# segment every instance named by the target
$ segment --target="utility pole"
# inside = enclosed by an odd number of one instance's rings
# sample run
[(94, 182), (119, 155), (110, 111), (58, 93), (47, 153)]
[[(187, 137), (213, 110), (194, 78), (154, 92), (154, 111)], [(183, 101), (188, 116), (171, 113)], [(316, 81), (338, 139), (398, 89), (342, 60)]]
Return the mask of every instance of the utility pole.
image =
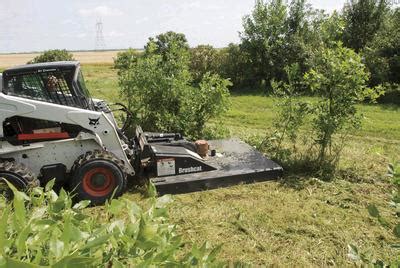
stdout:
[(103, 24), (101, 20), (102, 19), (98, 19), (96, 23), (96, 35), (95, 50), (103, 50), (107, 47), (106, 46), (103, 34)]

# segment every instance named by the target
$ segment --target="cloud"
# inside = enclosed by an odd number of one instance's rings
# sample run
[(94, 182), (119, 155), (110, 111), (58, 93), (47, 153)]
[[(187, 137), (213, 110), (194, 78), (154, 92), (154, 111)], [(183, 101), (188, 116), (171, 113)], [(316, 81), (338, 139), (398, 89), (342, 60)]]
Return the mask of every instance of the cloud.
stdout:
[(125, 35), (125, 34), (120, 32), (114, 31), (110, 31), (112, 32), (107, 32), (103, 35), (106, 37), (112, 37), (110, 38), (117, 37), (121, 37)]
[(140, 24), (145, 23), (149, 21), (149, 18), (148, 17), (142, 17), (144, 18), (140, 18), (136, 20), (135, 19), (135, 24)]
[(119, 16), (123, 15), (123, 12), (120, 10), (116, 8), (112, 8), (107, 6), (98, 6), (93, 9), (81, 9), (77, 12), (82, 16), (87, 17), (93, 16), (102, 17), (108, 17)]

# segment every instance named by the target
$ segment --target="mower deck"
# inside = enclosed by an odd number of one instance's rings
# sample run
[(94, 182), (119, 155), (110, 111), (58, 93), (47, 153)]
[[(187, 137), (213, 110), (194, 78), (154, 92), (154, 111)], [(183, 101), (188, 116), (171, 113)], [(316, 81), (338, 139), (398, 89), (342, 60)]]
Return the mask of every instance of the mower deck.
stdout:
[(204, 162), (208, 165), (215, 168), (215, 170), (202, 172), (164, 177), (159, 177), (150, 179), (155, 185), (159, 194), (177, 194), (193, 192), (225, 187), (241, 184), (248, 184), (256, 182), (266, 181), (275, 179), (281, 176), (283, 172), (282, 168), (274, 162), (266, 158), (259, 152), (249, 145), (237, 139), (231, 139), (229, 140), (221, 140), (209, 141), (210, 147), (216, 150), (216, 156), (206, 158)]

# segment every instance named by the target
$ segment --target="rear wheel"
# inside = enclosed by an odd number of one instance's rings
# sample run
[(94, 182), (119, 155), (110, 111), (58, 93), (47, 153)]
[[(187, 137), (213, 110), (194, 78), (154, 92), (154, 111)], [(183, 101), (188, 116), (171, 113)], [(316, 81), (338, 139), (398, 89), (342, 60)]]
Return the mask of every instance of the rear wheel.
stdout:
[(28, 169), (28, 168), (21, 164), (15, 162), (5, 161), (0, 161), (0, 194), (4, 196), (8, 199), (10, 199), (13, 197), (13, 193), (6, 182), (6, 180), (14, 186), (17, 190), (22, 191), (26, 191), (32, 188), (39, 186), (40, 182), (35, 177)]
[(90, 200), (92, 204), (97, 205), (103, 204), (114, 195), (114, 197), (119, 197), (125, 192), (127, 183), (126, 175), (124, 171), (123, 162), (110, 152), (104, 151), (93, 151), (81, 156), (76, 160), (72, 170), (73, 175), (72, 180), (71, 187), (75, 194), (78, 201), (83, 200)]

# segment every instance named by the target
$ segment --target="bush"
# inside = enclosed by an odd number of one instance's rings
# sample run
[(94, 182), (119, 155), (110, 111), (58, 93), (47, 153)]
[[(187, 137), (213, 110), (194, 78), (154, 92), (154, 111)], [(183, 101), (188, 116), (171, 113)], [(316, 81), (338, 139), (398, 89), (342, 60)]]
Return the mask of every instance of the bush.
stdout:
[(384, 94), (377, 99), (377, 102), (383, 104), (391, 104), (400, 105), (400, 85), (396, 84), (391, 84), (393, 85), (388, 84), (384, 84), (386, 85), (383, 85), (384, 90)]
[(118, 51), (117, 56), (114, 60), (114, 68), (118, 70), (119, 71), (123, 71), (128, 69), (130, 65), (131, 64), (135, 62), (142, 54), (142, 53), (137, 50), (130, 48), (128, 50), (119, 52)]
[(200, 45), (190, 50), (190, 70), (193, 78), (194, 84), (199, 84), (203, 77), (207, 72), (218, 73), (220, 74), (219, 57), (218, 51), (209, 45)]
[(221, 62), (220, 67), (220, 74), (225, 78), (229, 78), (232, 83), (232, 89), (235, 91), (242, 91), (251, 88), (256, 82), (250, 63), (250, 58), (249, 54), (244, 51), (241, 46), (232, 43), (227, 46), (229, 47), (219, 50), (219, 57)]
[(62, 50), (54, 49), (56, 50), (49, 50), (42, 53), (38, 56), (36, 57), (32, 60), (27, 63), (30, 64), (46, 62), (65, 61), (72, 61), (76, 60), (73, 57), (72, 53), (71, 53), (64, 49)]
[(209, 45), (200, 45), (190, 50), (191, 57), (190, 60), (190, 69), (193, 79), (194, 85), (198, 85), (203, 77), (207, 73), (212, 73), (220, 75), (221, 77), (229, 79), (232, 83), (230, 89), (239, 91), (243, 91), (253, 86), (255, 82), (254, 75), (250, 67), (250, 59), (248, 54), (238, 45), (231, 43), (226, 48), (216, 49)]
[[(262, 143), (261, 146), (266, 146), (274, 158), (287, 165), (296, 157), (296, 146), (298, 140), (300, 129), (303, 125), (306, 117), (309, 112), (310, 104), (300, 100), (297, 88), (296, 81), (300, 71), (300, 68), (298, 64), (294, 64), (285, 68), (288, 79), (288, 83), (279, 82), (273, 81), (271, 82), (274, 94), (279, 98), (279, 102), (276, 104), (279, 108), (278, 118), (274, 123), (275, 132)], [(292, 149), (285, 148), (284, 143), (287, 139), (291, 144)]]
[[(268, 148), (278, 148), (277, 152), (281, 152), (280, 157), (282, 161), (293, 160), (291, 155), (296, 148), (296, 142), (301, 128), (304, 122), (310, 121), (312, 128), (310, 133), (306, 133), (304, 143), (307, 148), (306, 155), (300, 155), (299, 163), (305, 160), (309, 168), (323, 177), (328, 178), (335, 170), (348, 134), (356, 128), (360, 127), (361, 118), (357, 110), (356, 104), (366, 100), (373, 101), (380, 95), (380, 88), (371, 89), (366, 86), (368, 75), (359, 55), (352, 50), (345, 48), (339, 43), (333, 48), (322, 48), (320, 53), (315, 60), (315, 65), (304, 77), (304, 82), (318, 98), (316, 102), (304, 102), (296, 98), (296, 79), (299, 68), (297, 64), (286, 68), (288, 83), (273, 83), (281, 98), (280, 104), (281, 108), (277, 122), (275, 135), (265, 140), (272, 144)], [(282, 146), (284, 139), (289, 139), (292, 147)]]
[(73, 205), (71, 197), (62, 189), (59, 196), (51, 189), (54, 182), (50, 182), (45, 189), (35, 187), (29, 196), (12, 188), (14, 195), (13, 203), (6, 203), (4, 199), (0, 199), (0, 204), (3, 212), (0, 221), (0, 267), (34, 267), (41, 266), (64, 267), (133, 267), (186, 266), (198, 266), (217, 265), (215, 258), (219, 251), (218, 247), (210, 251), (205, 243), (202, 247), (195, 247), (186, 255), (181, 251), (182, 245), (180, 237), (176, 232), (176, 227), (169, 223), (166, 206), (172, 201), (168, 195), (158, 198), (152, 197), (148, 199), (148, 209), (144, 210), (130, 200), (122, 198), (106, 204), (103, 211), (88, 209), (89, 201), (83, 201)]
[(119, 69), (119, 84), (121, 88), (121, 94), (126, 100), (129, 108), (136, 116), (134, 123), (139, 124), (148, 131), (179, 132), (193, 138), (201, 138), (205, 130), (205, 123), (210, 119), (216, 117), (227, 109), (229, 92), (228, 91), (229, 81), (221, 78), (215, 74), (206, 74), (198, 86), (193, 86), (192, 79), (189, 69), (189, 49), (182, 35), (169, 32), (150, 39), (147, 44), (143, 55), (131, 61), (127, 69)]
[(315, 142), (318, 147), (318, 161), (321, 163), (329, 162), (334, 163), (338, 160), (344, 140), (338, 144), (341, 144), (333, 151), (333, 136), (341, 132), (359, 127), (361, 119), (357, 112), (356, 104), (366, 100), (370, 100), (374, 101), (379, 96), (379, 92), (366, 86), (369, 76), (363, 63), (360, 56), (352, 50), (345, 48), (339, 43), (336, 48), (328, 49), (322, 49), (321, 54), (316, 61), (317, 65), (312, 68), (305, 76), (305, 82), (309, 85), (311, 89), (320, 99), (314, 106), (312, 114), (312, 118), (313, 128), (316, 134)]
[(229, 80), (221, 79), (219, 75), (207, 72), (203, 77), (198, 88), (193, 88), (189, 91), (187, 96), (185, 96), (186, 100), (185, 104), (182, 108), (182, 114), (185, 118), (184, 122), (186, 122), (184, 128), (189, 135), (193, 137), (200, 137), (204, 138), (206, 133), (210, 134), (212, 130), (206, 130), (205, 127), (207, 122), (211, 119), (217, 117), (221, 114), (226, 111), (229, 106), (229, 93), (228, 88), (231, 84)]

